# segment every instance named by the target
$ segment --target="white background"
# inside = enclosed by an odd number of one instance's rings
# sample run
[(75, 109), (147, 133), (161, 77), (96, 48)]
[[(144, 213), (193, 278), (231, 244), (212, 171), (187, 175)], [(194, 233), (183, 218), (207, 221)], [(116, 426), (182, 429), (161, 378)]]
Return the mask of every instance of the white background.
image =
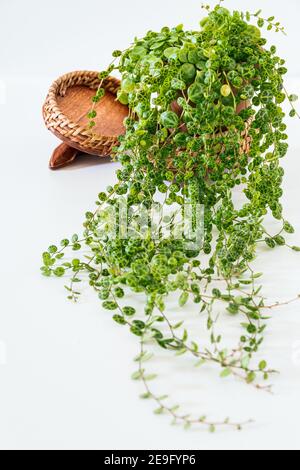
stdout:
[[(200, 414), (207, 413), (212, 417), (255, 418), (256, 422), (241, 433), (226, 431), (211, 435), (203, 431), (184, 431), (179, 427), (171, 427), (167, 418), (153, 416), (151, 403), (139, 401), (140, 386), (129, 378), (135, 367), (131, 359), (138, 351), (137, 340), (112, 322), (109, 313), (104, 312), (93, 295), (87, 294), (77, 306), (67, 302), (62, 280), (43, 279), (39, 274), (40, 254), (50, 244), (79, 230), (86, 210), (92, 208), (96, 195), (114, 180), (115, 164), (91, 159), (79, 160), (75, 165), (54, 173), (47, 169), (48, 158), (58, 141), (44, 128), (40, 109), (51, 81), (64, 73), (75, 70), (101, 70), (109, 62), (111, 50), (125, 48), (135, 35), (142, 35), (148, 30), (183, 22), (187, 28), (196, 27), (200, 16), (200, 1), (164, 0), (125, 0), (103, 1), (53, 0), (49, 2), (34, 0), (0, 0), (0, 112), (1, 146), (0, 196), (1, 204), (1, 249), (0, 256), (1, 284), (0, 307), (0, 448), (9, 449), (219, 449), (300, 449), (300, 303), (274, 311), (263, 350), (271, 364), (283, 373), (274, 379), (275, 395), (269, 396), (230, 379), (223, 381), (208, 369), (194, 371), (187, 357), (168, 361), (163, 356), (153, 365), (161, 370), (161, 379), (156, 385), (164, 392), (173, 390), (187, 402), (197, 402)], [(299, 31), (300, 4), (298, 0), (276, 1), (242, 1), (243, 7), (253, 10), (263, 6), (266, 16), (276, 15), (286, 27), (289, 37), (277, 35), (271, 39), (288, 60), (289, 74), (288, 85), (292, 92), (300, 92)], [(264, 282), (265, 292), (272, 300), (292, 298), (299, 293), (300, 255), (284, 249), (261, 252), (256, 268), (265, 272)], [(289, 121), (291, 147), (284, 165), (286, 169), (284, 202), (287, 217), (298, 229), (292, 243), (300, 244), (299, 188), (299, 121)], [(242, 2), (228, 1), (229, 7), (238, 8)]]

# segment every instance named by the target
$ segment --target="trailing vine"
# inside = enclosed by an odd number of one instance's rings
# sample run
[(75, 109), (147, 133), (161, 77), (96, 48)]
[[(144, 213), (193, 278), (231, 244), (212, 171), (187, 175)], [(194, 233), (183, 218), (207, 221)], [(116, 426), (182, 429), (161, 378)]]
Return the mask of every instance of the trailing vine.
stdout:
[[(195, 424), (203, 425), (213, 432), (219, 425), (240, 429), (247, 423), (235, 423), (228, 419), (215, 422), (203, 415), (193, 416), (182, 413), (169, 397), (156, 395), (149, 382), (156, 377), (146, 372), (145, 363), (153, 357), (147, 349), (149, 342), (177, 355), (190, 354), (198, 367), (206, 363), (219, 365), (221, 378), (233, 376), (256, 388), (270, 392), (269, 377), (275, 372), (264, 359), (258, 363), (254, 357), (262, 344), (269, 311), (286, 303), (270, 305), (262, 294), (259, 279), (263, 276), (252, 268), (260, 243), (273, 250), (283, 245), (300, 252), (300, 247), (288, 245), (284, 234), (292, 234), (294, 229), (284, 216), (281, 202), (284, 171), (279, 163), (288, 151), (285, 114), (281, 106), (286, 99), (291, 103), (290, 116), (298, 116), (294, 103), (298, 97), (288, 94), (284, 86), (285, 61), (277, 55), (275, 46), (267, 47), (267, 41), (262, 37), (261, 28), (284, 32), (284, 28), (272, 17), (263, 19), (260, 11), (254, 14), (229, 11), (219, 3), (214, 9), (204, 6), (208, 16), (201, 20), (199, 31), (187, 31), (180, 25), (172, 29), (165, 27), (159, 32), (149, 31), (144, 38), (138, 39), (125, 51), (114, 51), (111, 65), (99, 75), (100, 84), (89, 115), (91, 132), (97, 117), (96, 105), (105, 93), (103, 82), (112, 71), (118, 71), (123, 77), (118, 99), (129, 107), (129, 115), (125, 122), (126, 132), (115, 151), (115, 158), (123, 166), (116, 172), (118, 183), (99, 194), (95, 211), (86, 213), (83, 235), (62, 240), (60, 246), (52, 245), (43, 255), (43, 275), (60, 277), (70, 273), (70, 285), (66, 286), (70, 300), (77, 301), (80, 293), (76, 286), (83, 280), (87, 280), (102, 302), (103, 308), (111, 312), (115, 322), (128, 328), (140, 341), (140, 350), (133, 379), (141, 381), (145, 388), (144, 399), (152, 399), (157, 405), (156, 414), (169, 414), (174, 422), (183, 424), (186, 429)], [(183, 312), (188, 303), (193, 301), (201, 317), (206, 319), (210, 347), (202, 347), (203, 341), (192, 341), (183, 320), (176, 324), (169, 309), (167, 299), (176, 295)], [(235, 317), (243, 329), (236, 345), (230, 350), (223, 346), (223, 335), (217, 330), (220, 311)], [(203, 239), (197, 245), (194, 233), (177, 237), (176, 230), (183, 229), (184, 222), (176, 218), (183, 213), (186, 202), (192, 207), (192, 229), (197, 225), (197, 209), (203, 206)], [(143, 295), (145, 300), (144, 312), (137, 310), (127, 299), (130, 292)], [(269, 213), (278, 223), (278, 233), (270, 234), (265, 226), (265, 217)], [(66, 258), (66, 249), (77, 253), (84, 248), (84, 257)], [(128, 210), (125, 216), (126, 236), (124, 236), (124, 215), (119, 206), (125, 203)], [(237, 189), (244, 198), (243, 203), (236, 203), (234, 197)], [(153, 207), (158, 216), (155, 224), (151, 218)]]

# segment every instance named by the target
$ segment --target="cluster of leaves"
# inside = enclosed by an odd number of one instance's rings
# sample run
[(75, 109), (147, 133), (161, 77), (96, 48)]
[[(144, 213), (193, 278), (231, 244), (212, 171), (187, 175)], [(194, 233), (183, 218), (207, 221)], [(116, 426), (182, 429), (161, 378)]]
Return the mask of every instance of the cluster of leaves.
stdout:
[[(118, 182), (99, 195), (96, 212), (87, 212), (82, 240), (75, 234), (71, 240), (62, 240), (60, 248), (53, 246), (43, 255), (44, 265), (42, 270), (45, 275), (63, 276), (67, 272), (71, 272), (71, 286), (67, 287), (70, 299), (77, 300), (79, 293), (73, 286), (81, 280), (80, 275), (87, 274), (90, 285), (97, 293), (105, 309), (113, 312), (113, 318), (118, 324), (127, 326), (140, 339), (141, 351), (137, 359), (139, 366), (132, 378), (141, 380), (147, 389), (142, 398), (153, 398), (158, 404), (157, 413), (167, 413), (187, 427), (194, 423), (206, 425), (213, 432), (217, 424), (241, 428), (242, 424), (233, 423), (227, 419), (219, 423), (212, 422), (204, 416), (194, 417), (179, 413), (177, 406), (165, 404), (168, 397), (155, 396), (148, 383), (155, 376), (145, 373), (144, 362), (151, 357), (144, 347), (150, 341), (177, 354), (191, 354), (200, 366), (204, 363), (219, 364), (221, 377), (233, 375), (258, 388), (270, 389), (259, 382), (260, 377), (266, 380), (272, 372), (264, 361), (252, 366), (253, 358), (262, 343), (267, 310), (274, 306), (266, 304), (256, 280), (262, 275), (253, 271), (251, 264), (255, 258), (258, 244), (263, 243), (272, 249), (287, 244), (283, 233), (293, 233), (293, 228), (284, 217), (281, 203), (283, 170), (279, 163), (288, 151), (285, 117), (281, 104), (288, 98), (292, 106), (291, 116), (297, 115), (293, 104), (297, 97), (287, 93), (284, 87), (285, 61), (277, 55), (275, 46), (268, 48), (260, 30), (266, 22), (268, 29), (283, 30), (273, 17), (265, 20), (257, 14), (230, 12), (219, 4), (202, 20), (198, 31), (185, 31), (182, 24), (172, 29), (165, 27), (159, 32), (149, 31), (144, 38), (136, 39), (129, 49), (113, 52), (114, 62), (99, 76), (101, 83), (94, 99), (96, 105), (104, 94), (103, 81), (113, 70), (118, 70), (123, 77), (118, 99), (129, 107), (129, 115), (125, 122), (126, 132), (115, 151), (116, 159), (123, 165), (117, 172)], [(140, 237), (109, 237), (109, 209), (125, 196), (130, 207), (152, 207), (158, 193), (163, 195), (164, 205), (181, 207), (187, 197), (205, 207), (205, 234), (203, 246), (197, 250), (188, 250), (183, 240), (163, 236), (160, 223), (155, 237), (147, 231)], [(198, 343), (190, 340), (182, 322), (176, 325), (168, 313), (166, 301), (171, 292), (177, 294), (182, 308), (192, 299), (202, 315), (206, 315), (211, 348), (202, 349)], [(214, 312), (223, 304), (229, 315), (236, 315), (243, 329), (237, 346), (230, 351), (222, 347), (222, 336), (215, 331), (218, 317)], [(145, 311), (139, 312), (126, 302), (127, 290), (145, 294)], [(269, 212), (282, 226), (277, 234), (271, 236), (264, 226), (264, 217)], [(63, 260), (66, 248), (77, 251), (83, 246), (89, 251), (83, 259)], [(233, 202), (234, 188), (242, 185), (246, 202), (239, 208)], [(249, 129), (250, 150), (243, 151), (245, 125)], [(95, 104), (89, 116), (93, 128), (97, 113)], [(254, 17), (258, 26), (250, 24)], [(167, 335), (161, 325), (168, 328)]]

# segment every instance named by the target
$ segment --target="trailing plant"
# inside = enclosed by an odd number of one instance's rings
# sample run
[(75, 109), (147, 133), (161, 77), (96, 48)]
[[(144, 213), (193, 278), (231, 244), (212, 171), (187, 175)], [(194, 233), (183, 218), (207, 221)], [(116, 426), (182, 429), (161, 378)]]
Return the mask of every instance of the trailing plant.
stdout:
[[(294, 229), (284, 216), (281, 203), (283, 172), (281, 161), (288, 151), (285, 115), (281, 104), (287, 99), (291, 105), (290, 116), (298, 115), (294, 106), (297, 96), (288, 94), (284, 86), (285, 61), (277, 55), (275, 46), (268, 47), (260, 31), (266, 25), (268, 30), (285, 31), (274, 18), (262, 19), (260, 11), (254, 14), (228, 11), (220, 2), (214, 9), (205, 6), (207, 14), (197, 31), (187, 31), (180, 25), (172, 29), (165, 27), (159, 32), (149, 31), (144, 38), (138, 39), (125, 51), (114, 51), (112, 64), (99, 75), (100, 83), (89, 118), (93, 129), (97, 115), (95, 104), (104, 96), (103, 80), (113, 71), (118, 71), (123, 77), (118, 99), (129, 107), (129, 115), (125, 122), (126, 132), (115, 151), (115, 159), (122, 164), (117, 172), (117, 183), (98, 195), (95, 212), (87, 212), (83, 235), (62, 240), (60, 247), (52, 246), (43, 255), (42, 274), (60, 276), (71, 274), (70, 286), (66, 286), (71, 300), (77, 301), (80, 294), (76, 287), (85, 277), (99, 298), (104, 309), (111, 311), (115, 322), (128, 328), (140, 341), (140, 350), (133, 379), (141, 381), (146, 388), (142, 398), (155, 400), (157, 414), (166, 413), (187, 428), (196, 422), (214, 431), (218, 425), (241, 429), (244, 423), (235, 423), (227, 419), (215, 423), (203, 415), (194, 417), (181, 412), (166, 396), (156, 396), (149, 382), (156, 377), (146, 372), (145, 364), (150, 358), (149, 343), (154, 343), (176, 355), (190, 354), (199, 366), (205, 363), (219, 365), (221, 378), (231, 375), (259, 389), (269, 391), (268, 376), (274, 372), (264, 359), (257, 364), (255, 356), (263, 341), (269, 311), (281, 304), (270, 305), (262, 295), (259, 280), (262, 274), (255, 271), (252, 265), (261, 244), (273, 250), (285, 246), (300, 251), (298, 247), (288, 245), (284, 235), (293, 233)], [(175, 220), (187, 201), (192, 206), (192, 219), (199, 205), (204, 207), (204, 237), (202, 245), (190, 245), (186, 242), (195, 241), (192, 236), (175, 237), (175, 231), (182, 223)], [(197, 311), (205, 318), (210, 346), (202, 347), (204, 339), (192, 340), (184, 324), (185, 307), (190, 300), (195, 303)], [(237, 345), (230, 350), (224, 347), (222, 334), (217, 330), (220, 309), (236, 318), (242, 329)], [(176, 294), (183, 313), (180, 323), (174, 321), (166, 300)], [(144, 312), (137, 310), (127, 299), (130, 292), (142, 294), (145, 300)], [(278, 223), (278, 233), (270, 234), (265, 226), (265, 216), (270, 213)], [(122, 231), (120, 203), (127, 201), (126, 225), (131, 228), (126, 237)], [(150, 209), (154, 204), (160, 216), (156, 225), (149, 228)], [(76, 252), (85, 249), (84, 257), (70, 260), (64, 257), (67, 249)], [(237, 188), (244, 199), (242, 203), (236, 203), (234, 198)], [(141, 212), (145, 207), (148, 212), (141, 223)], [(167, 206), (169, 215), (160, 215)]]

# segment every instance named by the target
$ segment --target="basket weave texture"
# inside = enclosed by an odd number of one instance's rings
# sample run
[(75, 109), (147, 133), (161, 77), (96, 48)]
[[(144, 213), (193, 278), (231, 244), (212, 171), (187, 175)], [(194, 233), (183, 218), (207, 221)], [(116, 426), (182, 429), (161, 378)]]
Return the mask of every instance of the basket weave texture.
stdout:
[(245, 127), (244, 131), (241, 132), (242, 142), (241, 140), (240, 150), (240, 154), (249, 154), (252, 141), (252, 137), (249, 134), (250, 129), (254, 119), (251, 116), (245, 123)]
[[(59, 138), (73, 147), (83, 152), (103, 156), (110, 155), (113, 147), (118, 145), (118, 136), (105, 136), (95, 134), (92, 130), (73, 121), (62, 112), (58, 104), (57, 98), (65, 96), (68, 88), (76, 86), (86, 86), (93, 90), (97, 90), (99, 86), (99, 81), (98, 72), (86, 71), (75, 71), (62, 76), (55, 81), (50, 88), (43, 108), (43, 115), (45, 122), (47, 128)], [(116, 95), (121, 83), (117, 78), (109, 77), (103, 81), (102, 87), (114, 95)]]

